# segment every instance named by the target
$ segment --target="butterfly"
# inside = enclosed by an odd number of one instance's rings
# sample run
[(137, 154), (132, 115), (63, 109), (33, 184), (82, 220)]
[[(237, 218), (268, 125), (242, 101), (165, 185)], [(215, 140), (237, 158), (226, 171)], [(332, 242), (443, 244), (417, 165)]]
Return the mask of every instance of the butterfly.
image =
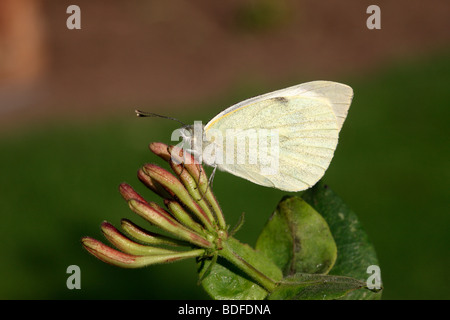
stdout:
[[(322, 178), (332, 159), (338, 143), (339, 133), (346, 118), (353, 96), (352, 88), (344, 84), (328, 81), (312, 81), (261, 95), (240, 102), (224, 110), (211, 119), (206, 125), (183, 125), (181, 135), (185, 148), (206, 164), (214, 168), (211, 178), (213, 177), (216, 169), (230, 173), (259, 185), (275, 188), (286, 191), (300, 191), (310, 188)], [(160, 116), (158, 115), (136, 111), (139, 116)], [(180, 121), (169, 117), (165, 117), (173, 120)]]

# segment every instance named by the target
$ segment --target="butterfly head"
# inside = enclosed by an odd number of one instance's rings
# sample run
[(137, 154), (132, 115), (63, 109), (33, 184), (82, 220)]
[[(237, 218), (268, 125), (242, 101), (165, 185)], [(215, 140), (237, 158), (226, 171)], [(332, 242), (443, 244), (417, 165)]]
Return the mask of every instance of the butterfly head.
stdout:
[(200, 156), (204, 147), (205, 141), (205, 135), (204, 126), (201, 121), (195, 121), (193, 125), (186, 125), (179, 129), (179, 134), (182, 140), (183, 148), (184, 149), (196, 157)]

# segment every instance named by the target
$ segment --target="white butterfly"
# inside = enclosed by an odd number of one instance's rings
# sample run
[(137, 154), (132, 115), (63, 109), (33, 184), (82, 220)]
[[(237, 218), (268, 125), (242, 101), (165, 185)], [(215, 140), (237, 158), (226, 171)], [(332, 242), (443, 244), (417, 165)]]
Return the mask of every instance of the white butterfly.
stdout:
[[(204, 126), (200, 127), (202, 143), (200, 150), (194, 148), (199, 139), (195, 134), (195, 126), (184, 126), (185, 132), (182, 136), (184, 140), (191, 148), (194, 154), (199, 151), (203, 156), (203, 162), (215, 168), (212, 177), (216, 168), (228, 172), (257, 184), (287, 191), (300, 191), (310, 188), (322, 178), (332, 159), (338, 142), (338, 136), (344, 122), (353, 97), (353, 90), (348, 85), (327, 81), (313, 81), (265, 94), (245, 100), (226, 109), (213, 118)], [(254, 148), (246, 147), (236, 152), (234, 141), (247, 141), (251, 144), (249, 132), (260, 138), (262, 133), (275, 137), (264, 150), (260, 143)], [(264, 166), (271, 164), (260, 160), (263, 153), (276, 162), (276, 170), (264, 170)], [(243, 161), (238, 156), (244, 156), (247, 161)]]

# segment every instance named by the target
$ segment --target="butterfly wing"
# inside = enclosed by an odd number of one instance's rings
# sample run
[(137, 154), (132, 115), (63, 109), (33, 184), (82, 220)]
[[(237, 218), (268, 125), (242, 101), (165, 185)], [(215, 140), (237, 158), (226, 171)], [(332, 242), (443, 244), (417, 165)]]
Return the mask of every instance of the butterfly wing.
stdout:
[[(345, 85), (333, 82), (323, 81), (314, 81), (263, 95), (243, 101), (225, 110), (212, 119), (205, 127), (206, 136), (211, 132), (220, 132), (227, 142), (215, 141), (215, 145), (222, 150), (224, 155), (233, 154), (228, 160), (225, 155), (223, 161), (217, 164), (219, 169), (226, 171), (260, 185), (272, 187), (288, 191), (298, 191), (307, 189), (316, 183), (324, 174), (330, 163), (337, 145), (339, 132), (345, 119), (353, 94), (351, 88)], [(255, 150), (258, 154), (256, 163), (249, 160), (252, 155), (249, 147), (244, 152), (246, 157), (245, 161), (237, 158), (242, 154), (235, 148), (239, 141), (245, 141), (250, 142), (249, 132), (256, 132), (257, 137), (264, 129), (264, 134), (271, 133), (269, 145), (265, 151), (274, 162), (262, 161), (260, 157), (262, 150), (259, 144)], [(277, 145), (278, 153), (270, 152), (272, 145)], [(275, 164), (277, 170), (265, 170)], [(276, 135), (278, 140), (272, 139)], [(227, 144), (230, 140), (234, 143)]]
[(278, 97), (283, 98), (287, 98), (295, 96), (317, 98), (323, 98), (327, 100), (331, 106), (337, 118), (339, 128), (341, 128), (346, 117), (353, 97), (353, 91), (351, 87), (340, 83), (329, 81), (312, 81), (275, 91), (251, 98), (247, 99), (232, 106), (226, 109), (210, 120), (204, 129), (207, 129), (225, 116), (236, 110), (250, 105), (255, 102), (259, 102), (265, 100)]

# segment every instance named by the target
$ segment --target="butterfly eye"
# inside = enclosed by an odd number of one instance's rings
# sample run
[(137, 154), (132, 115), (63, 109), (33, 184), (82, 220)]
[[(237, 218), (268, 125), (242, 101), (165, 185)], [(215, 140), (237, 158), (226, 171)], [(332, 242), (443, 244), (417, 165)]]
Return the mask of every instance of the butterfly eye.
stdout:
[(177, 130), (180, 130), (181, 137), (184, 139), (190, 139), (192, 136), (192, 132), (189, 127), (184, 127)]

